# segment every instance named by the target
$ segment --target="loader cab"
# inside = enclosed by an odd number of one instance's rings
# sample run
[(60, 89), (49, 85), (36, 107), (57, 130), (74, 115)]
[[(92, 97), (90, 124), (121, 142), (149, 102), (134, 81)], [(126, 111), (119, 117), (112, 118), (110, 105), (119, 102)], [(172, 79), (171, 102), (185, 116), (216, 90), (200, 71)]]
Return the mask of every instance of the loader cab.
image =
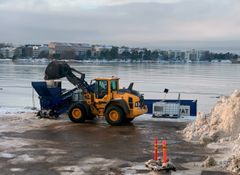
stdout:
[(101, 99), (105, 97), (106, 95), (110, 97), (109, 94), (111, 94), (118, 91), (119, 89), (119, 79), (114, 77), (112, 78), (99, 78), (95, 79), (95, 96), (97, 99)]

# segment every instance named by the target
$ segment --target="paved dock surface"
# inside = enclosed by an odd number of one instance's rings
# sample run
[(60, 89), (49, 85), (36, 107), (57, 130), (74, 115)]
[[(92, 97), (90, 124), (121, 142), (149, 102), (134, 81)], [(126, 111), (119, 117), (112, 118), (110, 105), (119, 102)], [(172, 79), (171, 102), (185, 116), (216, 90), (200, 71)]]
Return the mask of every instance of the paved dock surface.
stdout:
[(73, 175), (90, 174), (95, 175), (148, 174), (154, 174), (144, 167), (144, 162), (153, 157), (153, 141), (155, 136), (158, 136), (159, 140), (163, 139), (167, 139), (167, 146), (168, 156), (177, 167), (177, 172), (173, 173), (161, 173), (164, 174), (200, 174), (204, 175), (227, 174), (213, 169), (203, 169), (199, 163), (206, 159), (207, 155), (212, 154), (213, 150), (207, 149), (200, 145), (196, 145), (185, 142), (180, 135), (176, 131), (183, 129), (187, 123), (183, 122), (155, 121), (135, 121), (131, 124), (119, 127), (110, 126), (103, 120), (97, 120), (82, 124), (71, 123), (67, 118), (63, 118), (56, 120), (42, 119), (40, 120), (32, 116), (27, 117), (16, 118), (16, 120), (6, 119), (1, 121), (0, 146), (0, 164), (1, 174), (38, 175), (48, 174), (49, 175)]

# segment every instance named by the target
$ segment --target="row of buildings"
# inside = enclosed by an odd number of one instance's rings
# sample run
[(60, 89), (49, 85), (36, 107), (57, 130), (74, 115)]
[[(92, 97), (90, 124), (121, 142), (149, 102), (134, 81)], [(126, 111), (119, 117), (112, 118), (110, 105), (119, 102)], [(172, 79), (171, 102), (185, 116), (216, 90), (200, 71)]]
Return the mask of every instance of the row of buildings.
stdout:
[[(142, 59), (146, 58), (146, 54), (148, 54), (148, 58), (151, 59), (181, 61), (181, 60), (188, 61), (198, 61), (203, 60), (207, 58), (210, 52), (203, 50), (194, 50), (194, 49), (186, 51), (176, 50), (152, 50), (141, 48), (131, 48), (123, 46), (122, 47), (118, 47), (102, 45), (93, 45), (81, 43), (70, 43), (50, 42), (52, 43), (40, 45), (30, 44), (13, 47), (15, 46), (8, 44), (4, 48), (4, 44), (0, 44), (0, 58), (43, 58), (66, 59), (97, 59), (103, 57), (103, 60), (106, 56), (105, 52), (117, 52), (110, 58), (115, 59), (122, 59), (121, 55), (126, 54), (130, 58), (132, 53), (137, 54), (137, 59)], [(151, 53), (155, 53), (153, 57)]]
[(87, 59), (94, 57), (96, 58), (100, 56), (101, 52), (108, 50), (111, 50), (113, 46), (99, 45), (93, 45), (82, 43), (66, 43), (52, 42), (48, 44), (49, 52), (49, 57), (58, 57), (68, 59), (72, 59), (76, 58), (80, 59), (89, 58)]
[(0, 44), (0, 58), (14, 58), (12, 57), (21, 58), (43, 58), (49, 57), (47, 58), (57, 57), (67, 59), (81, 58), (92, 57), (98, 57), (102, 51), (108, 50), (112, 50), (112, 46), (100, 45), (93, 45), (81, 43), (70, 43), (50, 42), (52, 43), (40, 45), (36, 44), (28, 44), (14, 47), (12, 44)]
[(49, 51), (48, 46), (47, 44), (41, 45), (37, 45), (29, 44), (21, 46), (17, 46), (9, 45), (9, 44), (5, 46), (2, 43), (2, 47), (0, 49), (0, 58), (7, 58), (11, 59), (18, 58), (41, 58), (46, 57), (49, 55)]
[(172, 60), (175, 61), (179, 61), (184, 60), (188, 62), (189, 61), (196, 61), (207, 60), (209, 58), (210, 52), (211, 51), (205, 50), (199, 50), (193, 49), (191, 50), (183, 51), (179, 50), (175, 50), (161, 51), (160, 49), (159, 53), (163, 53), (159, 56), (162, 56), (163, 59), (167, 58)]

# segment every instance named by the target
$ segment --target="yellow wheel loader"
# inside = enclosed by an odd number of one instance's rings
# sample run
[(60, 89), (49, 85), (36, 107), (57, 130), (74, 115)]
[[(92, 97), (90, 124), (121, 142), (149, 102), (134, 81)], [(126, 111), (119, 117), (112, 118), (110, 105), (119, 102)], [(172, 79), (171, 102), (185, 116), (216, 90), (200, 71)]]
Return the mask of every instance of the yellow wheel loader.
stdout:
[[(71, 90), (71, 101), (69, 105), (68, 112), (69, 117), (72, 122), (81, 123), (85, 122), (85, 120), (92, 120), (97, 116), (101, 117), (105, 117), (106, 121), (111, 125), (117, 126), (127, 122), (131, 122), (134, 118), (147, 112), (147, 107), (144, 103), (144, 99), (142, 94), (135, 90), (133, 90), (133, 83), (130, 84), (128, 88), (119, 89), (119, 78), (115, 77), (107, 78), (97, 78), (93, 80), (90, 85), (85, 81), (85, 74), (84, 74), (69, 66), (66, 62), (62, 61), (52, 61), (47, 67), (45, 71), (45, 80), (54, 80), (59, 79), (65, 77), (76, 87)], [(80, 74), (81, 76), (80, 78), (76, 76), (73, 72)]]

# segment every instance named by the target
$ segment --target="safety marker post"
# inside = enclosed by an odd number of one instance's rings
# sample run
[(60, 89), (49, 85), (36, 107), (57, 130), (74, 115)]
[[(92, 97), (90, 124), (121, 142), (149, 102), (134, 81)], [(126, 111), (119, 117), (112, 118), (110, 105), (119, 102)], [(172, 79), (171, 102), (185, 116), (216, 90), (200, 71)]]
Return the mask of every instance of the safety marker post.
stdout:
[(163, 157), (162, 166), (167, 166), (168, 161), (167, 158), (167, 144), (166, 140), (163, 140), (162, 143), (162, 147)]
[(158, 159), (158, 140), (157, 136), (155, 136), (154, 145), (154, 160), (157, 161)]
[(172, 170), (175, 171), (176, 171), (176, 167), (172, 162), (168, 160), (167, 155), (167, 142), (166, 140), (162, 140), (162, 147), (163, 157), (161, 160), (158, 156), (158, 140), (157, 136), (155, 136), (154, 143), (154, 159), (151, 159), (146, 162), (145, 161), (145, 165), (149, 170), (154, 171), (164, 171), (168, 172)]

